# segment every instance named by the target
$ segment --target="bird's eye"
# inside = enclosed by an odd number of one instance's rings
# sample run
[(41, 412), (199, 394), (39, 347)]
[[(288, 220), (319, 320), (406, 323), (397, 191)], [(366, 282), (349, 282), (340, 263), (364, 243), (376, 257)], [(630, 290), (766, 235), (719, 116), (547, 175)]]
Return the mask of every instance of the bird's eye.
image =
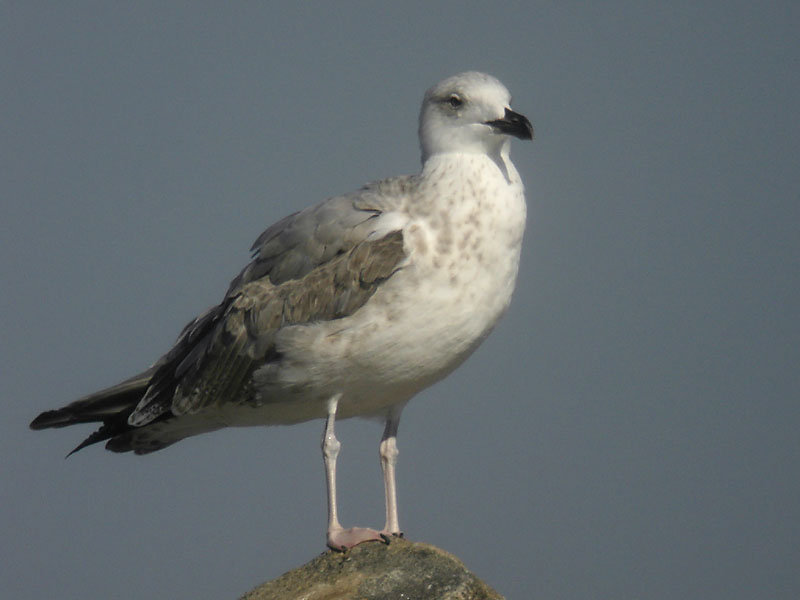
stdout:
[(463, 101), (458, 95), (454, 94), (449, 97), (447, 101), (452, 108), (458, 108), (462, 106), (463, 105)]

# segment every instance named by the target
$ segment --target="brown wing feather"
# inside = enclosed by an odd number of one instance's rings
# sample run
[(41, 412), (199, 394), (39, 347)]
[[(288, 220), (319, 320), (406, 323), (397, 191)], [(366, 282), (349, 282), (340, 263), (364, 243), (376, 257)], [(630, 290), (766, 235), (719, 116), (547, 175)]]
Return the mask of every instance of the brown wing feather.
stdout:
[[(402, 232), (395, 231), (379, 239), (361, 242), (350, 250), (315, 268), (302, 277), (275, 285), (267, 278), (252, 281), (241, 288), (204, 339), (196, 341), (193, 350), (201, 348), (203, 352), (189, 352), (190, 365), (183, 356), (178, 365), (164, 364), (164, 371), (180, 372), (180, 379), (174, 382), (175, 393), (169, 408), (174, 415), (195, 413), (211, 406), (226, 402), (245, 402), (252, 399), (251, 378), (253, 371), (267, 362), (279, 359), (274, 343), (274, 336), (281, 327), (337, 319), (351, 315), (367, 302), (381, 283), (396, 271), (405, 256)], [(155, 411), (146, 403), (137, 408), (132, 418), (132, 425), (145, 424), (155, 412), (162, 413), (160, 407)]]

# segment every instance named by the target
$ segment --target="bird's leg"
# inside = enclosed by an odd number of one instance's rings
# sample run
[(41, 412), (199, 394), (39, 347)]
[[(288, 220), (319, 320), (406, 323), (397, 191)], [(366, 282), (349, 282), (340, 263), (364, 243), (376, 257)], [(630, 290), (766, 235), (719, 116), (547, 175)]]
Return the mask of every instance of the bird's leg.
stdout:
[(365, 541), (384, 541), (381, 532), (366, 528), (358, 528), (344, 529), (339, 522), (337, 510), (336, 487), (336, 461), (341, 445), (335, 436), (334, 425), (337, 408), (341, 394), (337, 394), (328, 401), (328, 414), (322, 442), (322, 449), (325, 465), (328, 501), (328, 514), (327, 545), (334, 550), (343, 551)]
[(396, 491), (395, 469), (398, 453), (396, 438), (400, 415), (400, 409), (393, 409), (387, 416), (384, 432), (380, 443), (379, 450), (384, 482), (386, 510), (386, 521), (385, 526), (381, 533), (387, 537), (391, 535), (398, 536), (402, 535), (399, 525)]
[(334, 424), (337, 406), (340, 394), (330, 399), (328, 403), (328, 414), (322, 442), (322, 449), (325, 466), (328, 502), (328, 533), (330, 538), (331, 531), (342, 529), (338, 519), (337, 508), (336, 485), (336, 461), (341, 445), (334, 433)]

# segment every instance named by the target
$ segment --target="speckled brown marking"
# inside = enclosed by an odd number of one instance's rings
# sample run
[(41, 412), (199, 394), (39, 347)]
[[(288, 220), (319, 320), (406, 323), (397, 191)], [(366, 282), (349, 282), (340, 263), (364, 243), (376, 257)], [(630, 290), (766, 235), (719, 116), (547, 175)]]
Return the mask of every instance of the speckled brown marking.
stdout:
[(415, 252), (421, 256), (424, 256), (428, 251), (428, 245), (424, 234), (418, 224), (413, 224), (408, 231), (408, 238), (409, 243)]
[(452, 231), (450, 227), (442, 227), (442, 228), (437, 237), (436, 251), (440, 254), (444, 255), (450, 253), (452, 245)]
[(458, 244), (459, 251), (464, 251), (467, 247), (473, 234), (473, 229), (468, 229), (461, 237)]

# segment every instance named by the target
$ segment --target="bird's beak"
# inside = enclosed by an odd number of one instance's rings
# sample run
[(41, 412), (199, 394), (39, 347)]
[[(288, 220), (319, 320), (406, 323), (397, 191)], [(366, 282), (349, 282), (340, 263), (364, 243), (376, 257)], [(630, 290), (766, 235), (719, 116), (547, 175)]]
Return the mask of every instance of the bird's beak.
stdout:
[(531, 140), (533, 137), (533, 127), (530, 122), (526, 117), (505, 107), (505, 113), (503, 118), (491, 121), (485, 123), (490, 126), (500, 133), (514, 136), (520, 139)]

